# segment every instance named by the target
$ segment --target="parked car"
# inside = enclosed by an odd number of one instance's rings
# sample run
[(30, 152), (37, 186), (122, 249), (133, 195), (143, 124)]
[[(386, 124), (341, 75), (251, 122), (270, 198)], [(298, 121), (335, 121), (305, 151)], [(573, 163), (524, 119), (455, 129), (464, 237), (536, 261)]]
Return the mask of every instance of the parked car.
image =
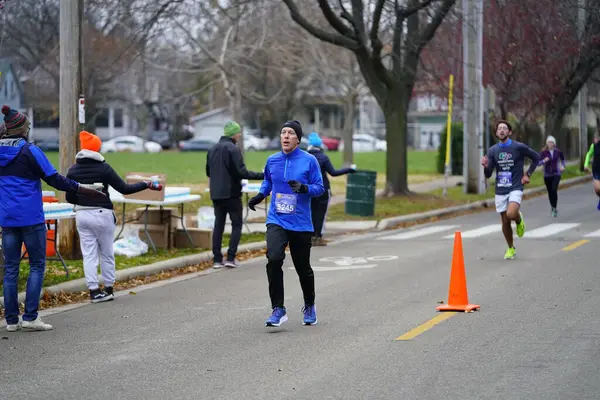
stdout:
[(259, 137), (252, 133), (245, 132), (243, 136), (244, 150), (247, 151), (263, 151), (268, 149), (269, 139), (267, 138), (263, 138)]
[(139, 136), (123, 136), (114, 138), (103, 142), (101, 149), (101, 153), (120, 152), (133, 152), (140, 153), (145, 152), (156, 153), (162, 151), (162, 146), (158, 143), (151, 141), (147, 141)]
[(36, 141), (32, 142), (43, 151), (46, 152), (58, 152), (60, 148), (59, 142), (59, 138), (55, 138), (51, 139), (43, 139)]
[(217, 142), (213, 140), (204, 138), (193, 138), (185, 141), (180, 141), (178, 145), (180, 151), (207, 151), (214, 146)]
[[(387, 142), (379, 139), (373, 136), (365, 134), (354, 134), (353, 137), (353, 152), (366, 152), (387, 151)], [(339, 145), (339, 151), (343, 151), (344, 147), (344, 141), (342, 140)]]
[(162, 149), (168, 149), (172, 148), (173, 144), (173, 141), (167, 131), (154, 131), (149, 135), (149, 139), (154, 142), (159, 143), (162, 147)]
[(338, 151), (341, 140), (340, 138), (331, 137), (321, 136), (321, 139), (323, 144), (326, 148), (326, 150), (333, 151)]

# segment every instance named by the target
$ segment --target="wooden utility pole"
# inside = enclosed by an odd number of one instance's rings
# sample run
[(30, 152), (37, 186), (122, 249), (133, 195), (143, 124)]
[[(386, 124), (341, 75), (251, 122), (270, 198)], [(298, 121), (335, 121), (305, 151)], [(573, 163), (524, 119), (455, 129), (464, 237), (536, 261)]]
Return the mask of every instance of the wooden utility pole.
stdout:
[[(581, 88), (578, 94), (579, 127), (579, 146), (580, 170), (584, 171), (585, 167), (584, 163), (586, 154), (588, 150), (587, 123), (587, 115), (588, 99), (587, 86), (585, 83)], [(578, 5), (579, 5), (578, 16), (578, 28), (580, 41), (584, 41), (586, 17), (586, 0), (579, 0)]]
[[(70, 167), (74, 164), (77, 151), (77, 144), (79, 127), (78, 120), (78, 101), (80, 90), (80, 82), (81, 54), (80, 50), (81, 30), (81, 9), (83, 4), (82, 0), (60, 0), (59, 28), (60, 36), (60, 77), (59, 100), (59, 141), (60, 145), (59, 160), (59, 172), (65, 175)], [(64, 219), (59, 223), (58, 239), (59, 249), (62, 255), (69, 257), (74, 257), (78, 254), (79, 248), (75, 223), (74, 219)], [(65, 202), (65, 192), (59, 192), (59, 198), (61, 202)]]
[(483, 154), (483, 138), (482, 131), (483, 127), (482, 108), (482, 24), (483, 0), (462, 0), (463, 24), (463, 157), (464, 193), (481, 194), (485, 192), (485, 183), (480, 160)]

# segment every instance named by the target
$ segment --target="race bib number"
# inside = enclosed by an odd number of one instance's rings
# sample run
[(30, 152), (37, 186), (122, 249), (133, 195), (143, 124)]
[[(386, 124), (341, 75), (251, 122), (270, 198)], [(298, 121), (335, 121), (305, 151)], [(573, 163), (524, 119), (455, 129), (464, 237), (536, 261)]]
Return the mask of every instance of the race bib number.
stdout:
[(501, 171), (497, 173), (497, 187), (512, 187), (512, 172), (508, 171)]
[(286, 214), (293, 214), (296, 212), (297, 198), (297, 194), (291, 194), (277, 193), (275, 197), (275, 205), (277, 213)]

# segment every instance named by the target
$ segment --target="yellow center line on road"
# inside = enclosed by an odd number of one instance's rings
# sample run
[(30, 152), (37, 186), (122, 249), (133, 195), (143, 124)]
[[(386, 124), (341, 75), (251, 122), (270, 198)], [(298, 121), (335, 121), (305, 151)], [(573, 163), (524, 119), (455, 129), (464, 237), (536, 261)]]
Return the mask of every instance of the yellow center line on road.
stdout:
[(573, 243), (561, 249), (563, 251), (569, 251), (577, 248), (589, 242), (589, 240), (587, 240), (583, 239)]
[(400, 341), (405, 341), (410, 340), (416, 337), (434, 327), (434, 326), (455, 315), (459, 312), (444, 312), (430, 320), (418, 326), (406, 333), (393, 340)]

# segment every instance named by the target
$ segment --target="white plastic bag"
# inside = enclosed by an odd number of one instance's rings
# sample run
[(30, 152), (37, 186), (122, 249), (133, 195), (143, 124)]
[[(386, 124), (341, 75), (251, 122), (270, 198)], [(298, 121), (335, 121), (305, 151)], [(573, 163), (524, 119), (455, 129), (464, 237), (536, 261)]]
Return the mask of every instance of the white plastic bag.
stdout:
[(214, 209), (211, 207), (202, 207), (198, 209), (197, 216), (197, 225), (199, 229), (203, 229), (212, 230), (214, 229), (215, 220), (214, 213)]
[(146, 253), (149, 248), (147, 244), (140, 239), (138, 233), (139, 227), (130, 225), (125, 227), (123, 234), (123, 238), (118, 240), (113, 243), (114, 255), (123, 255), (129, 257), (134, 257), (139, 256)]

